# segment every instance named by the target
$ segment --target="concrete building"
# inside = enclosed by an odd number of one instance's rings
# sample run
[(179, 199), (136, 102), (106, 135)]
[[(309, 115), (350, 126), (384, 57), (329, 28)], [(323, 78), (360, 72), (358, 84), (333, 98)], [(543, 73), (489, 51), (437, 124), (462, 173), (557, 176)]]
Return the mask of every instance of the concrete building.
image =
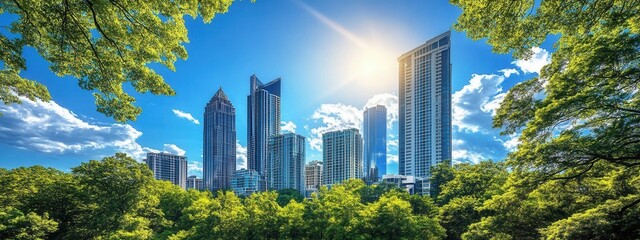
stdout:
[(372, 183), (377, 182), (386, 174), (387, 134), (386, 130), (387, 120), (387, 111), (385, 107), (378, 104), (377, 106), (366, 109), (364, 113), (363, 120), (364, 153), (364, 178), (367, 183)]
[(205, 188), (213, 192), (222, 189), (230, 189), (231, 178), (236, 168), (236, 138), (235, 109), (229, 99), (220, 88), (211, 99), (205, 108), (204, 118), (203, 145), (203, 177)]
[[(451, 89), (450, 32), (446, 32), (432, 39), (412, 50), (398, 57), (399, 67), (399, 174), (428, 180), (430, 176), (430, 168), (442, 162), (447, 162), (451, 164), (452, 149), (451, 134)], [(428, 184), (423, 186), (428, 188)]]
[(322, 181), (323, 163), (322, 161), (314, 160), (316, 161), (312, 161), (305, 165), (305, 191), (306, 191), (308, 195), (313, 192), (317, 192), (321, 185), (322, 185)]
[(430, 192), (424, 192), (423, 193), (424, 189), (429, 189), (429, 181), (422, 178), (418, 178), (413, 176), (409, 176), (392, 174), (387, 174), (382, 177), (381, 182), (388, 183), (395, 185), (400, 188), (404, 188), (404, 189), (411, 194), (428, 195)]
[(186, 185), (186, 189), (190, 189), (203, 190), (204, 188), (203, 179), (198, 177), (194, 175), (187, 177)]
[(168, 153), (161, 152), (159, 153), (147, 153), (147, 157), (145, 161), (153, 173), (154, 178), (160, 180), (164, 180), (169, 181), (176, 185), (180, 186), (181, 188), (186, 189), (187, 167), (187, 157)]
[(257, 171), (253, 170), (246, 169), (242, 169), (234, 172), (231, 182), (231, 188), (236, 195), (243, 196), (248, 196), (253, 193), (259, 191), (259, 186), (263, 185), (262, 180), (260, 175)]
[(247, 125), (247, 163), (248, 169), (254, 170), (263, 175), (265, 175), (268, 152), (268, 148), (269, 138), (280, 133), (280, 118), (281, 114), (280, 107), (280, 100), (281, 80), (278, 78), (264, 85), (254, 74), (250, 78), (250, 94), (247, 98), (247, 116), (248, 120)]
[(363, 166), (363, 161), (362, 157), (363, 149), (363, 141), (358, 129), (347, 129), (343, 130), (334, 131), (323, 134), (323, 160), (322, 185), (329, 185), (340, 183), (345, 180), (354, 178), (358, 179), (362, 178)]
[(292, 133), (271, 136), (268, 147), (268, 155), (265, 174), (265, 178), (268, 190), (295, 189), (304, 195), (305, 189), (304, 167), (305, 159), (305, 137)]

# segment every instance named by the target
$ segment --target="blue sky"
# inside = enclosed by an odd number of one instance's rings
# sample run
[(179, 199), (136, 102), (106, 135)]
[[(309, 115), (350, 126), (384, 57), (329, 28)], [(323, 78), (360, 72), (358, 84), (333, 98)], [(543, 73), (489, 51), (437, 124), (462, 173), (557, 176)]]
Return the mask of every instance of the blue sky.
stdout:
[[(321, 160), (321, 134), (327, 131), (350, 127), (361, 127), (364, 107), (382, 104), (389, 108), (388, 141), (388, 173), (397, 173), (397, 57), (443, 32), (450, 30), (461, 10), (445, 1), (404, 0), (392, 1), (375, 0), (363, 1), (328, 0), (324, 1), (283, 0), (279, 1), (258, 0), (254, 3), (243, 1), (234, 2), (227, 14), (219, 15), (209, 24), (203, 24), (201, 19), (187, 20), (190, 43), (186, 44), (190, 58), (176, 63), (176, 73), (162, 67), (154, 67), (176, 91), (178, 95), (170, 97), (135, 93), (137, 105), (144, 109), (137, 121), (119, 124), (97, 112), (90, 92), (79, 89), (74, 78), (56, 76), (49, 71), (48, 64), (31, 48), (24, 49), (28, 70), (21, 75), (42, 82), (49, 88), (54, 101), (47, 103), (26, 101), (21, 105), (0, 105), (0, 166), (6, 168), (36, 165), (50, 166), (66, 171), (84, 161), (101, 158), (122, 150), (141, 160), (146, 151), (167, 151), (188, 156), (190, 174), (201, 175), (202, 117), (205, 105), (219, 87), (223, 88), (236, 108), (238, 166), (246, 165), (246, 99), (249, 89), (249, 77), (255, 73), (264, 83), (278, 77), (282, 78), (282, 127), (307, 137), (307, 161)], [(532, 59), (525, 61), (514, 61), (511, 56), (494, 54), (484, 41), (471, 41), (464, 33), (452, 31), (452, 73), (454, 124), (454, 162), (475, 162), (486, 159), (501, 160), (518, 145), (517, 136), (499, 136), (499, 130), (491, 128), (491, 116), (507, 90), (518, 82), (534, 77), (548, 60), (550, 47), (547, 43), (537, 50)], [(0, 25), (7, 25), (14, 18), (0, 14)]]

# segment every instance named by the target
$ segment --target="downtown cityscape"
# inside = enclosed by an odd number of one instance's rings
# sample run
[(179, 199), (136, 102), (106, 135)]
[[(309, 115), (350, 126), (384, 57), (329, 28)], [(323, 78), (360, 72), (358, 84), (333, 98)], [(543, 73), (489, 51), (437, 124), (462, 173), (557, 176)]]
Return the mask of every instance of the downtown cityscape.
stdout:
[(449, 240), (504, 239), (640, 239), (640, 1), (598, 0), (432, 0), (322, 0), (243, 1), (219, 0), (133, 1), (126, 0), (0, 0), (0, 239), (32, 240), (41, 239), (346, 239), (445, 239)]

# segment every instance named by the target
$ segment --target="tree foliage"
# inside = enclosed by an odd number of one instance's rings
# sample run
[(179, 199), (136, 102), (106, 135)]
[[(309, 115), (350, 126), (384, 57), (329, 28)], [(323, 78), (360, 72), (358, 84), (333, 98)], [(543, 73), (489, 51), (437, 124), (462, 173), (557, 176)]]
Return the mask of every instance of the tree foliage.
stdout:
[(183, 43), (188, 42), (185, 16), (194, 18), (201, 16), (205, 23), (210, 22), (216, 14), (226, 13), (233, 0), (181, 0), (177, 1), (83, 0), (9, 0), (0, 2), (0, 14), (16, 15), (17, 19), (8, 26), (9, 35), (0, 34), (0, 78), (0, 101), (6, 104), (21, 102), (18, 96), (24, 96), (30, 99), (50, 100), (50, 95), (46, 87), (34, 80), (26, 79), (20, 76), (20, 72), (26, 69), (26, 61), (21, 54), (25, 47), (33, 47), (50, 65), (51, 71), (59, 76), (71, 76), (78, 79), (78, 85), (83, 89), (92, 91), (98, 111), (121, 122), (135, 120), (142, 110), (134, 105), (135, 99), (122, 88), (129, 83), (137, 92), (168, 95), (175, 95), (174, 90), (149, 66), (156, 62), (175, 72), (174, 62), (179, 59), (186, 59), (188, 55)]
[(540, 238), (561, 239), (640, 239), (640, 233), (626, 226), (638, 226), (640, 221), (636, 214), (640, 201), (638, 176), (640, 171), (640, 97), (637, 90), (640, 85), (640, 2), (616, 0), (561, 1), (505, 0), (450, 0), (453, 4), (462, 8), (463, 12), (455, 25), (456, 29), (464, 31), (472, 39), (485, 39), (497, 53), (512, 53), (516, 59), (531, 58), (532, 49), (547, 41), (554, 42), (550, 63), (542, 68), (539, 76), (520, 83), (509, 90), (494, 118), (494, 127), (503, 129), (503, 134), (520, 134), (519, 148), (508, 156), (506, 163), (513, 171), (503, 189), (504, 193), (485, 201), (480, 209), (486, 216), (480, 221), (471, 225), (462, 238), (475, 239), (536, 239)]

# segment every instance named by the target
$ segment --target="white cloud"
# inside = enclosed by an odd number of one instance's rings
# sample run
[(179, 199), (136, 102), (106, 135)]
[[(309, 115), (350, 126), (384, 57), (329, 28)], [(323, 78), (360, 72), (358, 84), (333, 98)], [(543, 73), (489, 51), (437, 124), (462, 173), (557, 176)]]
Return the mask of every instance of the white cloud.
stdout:
[(321, 121), (322, 126), (311, 129), (311, 134), (309, 138), (309, 142), (311, 149), (322, 151), (322, 134), (328, 132), (342, 129), (353, 128), (361, 129), (362, 123), (362, 110), (349, 105), (339, 104), (322, 104), (312, 115), (312, 119)]
[(484, 160), (488, 160), (488, 158), (485, 158), (482, 154), (475, 152), (471, 152), (463, 149), (459, 149), (457, 150), (453, 150), (452, 152), (453, 164), (463, 163), (466, 162), (476, 164)]
[(89, 123), (81, 119), (77, 115), (53, 101), (48, 102), (32, 101), (23, 97), (19, 97), (23, 104), (0, 105), (0, 111), (3, 115), (0, 119), (0, 142), (18, 148), (54, 154), (65, 154), (69, 153), (95, 156), (101, 154), (94, 151), (100, 150), (113, 152), (117, 151), (124, 152), (139, 160), (143, 159), (147, 152), (156, 150), (139, 145), (136, 141), (143, 133), (127, 124), (120, 124), (100, 125)]
[(504, 69), (497, 71), (500, 72), (507, 78), (511, 76), (511, 74), (514, 74), (519, 75), (519, 72), (515, 69), (512, 68), (508, 69)]
[(397, 164), (399, 160), (398, 155), (396, 154), (387, 154), (386, 160), (387, 162), (387, 164), (395, 163)]
[(178, 147), (177, 145), (173, 144), (164, 144), (164, 146), (163, 151), (169, 153), (178, 155), (183, 156), (185, 156), (186, 151)]
[(473, 74), (468, 84), (458, 91), (453, 94), (452, 99), (453, 125), (460, 130), (475, 132), (486, 131), (491, 130), (491, 126), (492, 116), (504, 97), (501, 84), (505, 79), (505, 75), (487, 74)]
[(496, 137), (494, 137), (495, 140), (501, 143), (504, 147), (506, 149), (509, 151), (515, 151), (520, 144), (521, 142), (519, 139), (520, 134), (512, 134), (508, 136), (506, 140), (501, 139)]
[(239, 141), (236, 141), (236, 169), (240, 169), (247, 168), (247, 147), (242, 145), (241, 145)]
[(172, 108), (173, 113), (180, 118), (183, 118), (188, 120), (194, 123), (195, 124), (200, 124), (199, 120), (196, 119), (189, 113), (184, 112), (179, 110), (173, 109)]
[(526, 74), (527, 73), (537, 73), (539, 74), (543, 66), (547, 65), (550, 61), (550, 54), (544, 49), (537, 47), (532, 48), (533, 55), (529, 59), (525, 60), (517, 60), (511, 63), (519, 67), (522, 72)]
[(203, 169), (202, 162), (198, 161), (191, 161), (187, 164), (188, 176), (195, 175), (201, 176), (203, 171)]
[(295, 133), (296, 132), (296, 128), (297, 126), (291, 121), (286, 122), (282, 121), (281, 124), (281, 130), (282, 132), (286, 132)]
[(398, 120), (398, 98), (396, 95), (388, 93), (382, 93), (371, 97), (362, 108), (338, 103), (339, 104), (322, 104), (319, 108), (315, 110), (310, 118), (316, 121), (320, 121), (321, 125), (318, 127), (309, 129), (311, 133), (309, 139), (309, 143), (312, 150), (322, 151), (322, 134), (332, 131), (350, 128), (362, 129), (363, 114), (366, 109), (378, 105), (382, 105), (386, 107), (387, 111), (387, 126), (390, 130), (395, 122), (396, 124)]

